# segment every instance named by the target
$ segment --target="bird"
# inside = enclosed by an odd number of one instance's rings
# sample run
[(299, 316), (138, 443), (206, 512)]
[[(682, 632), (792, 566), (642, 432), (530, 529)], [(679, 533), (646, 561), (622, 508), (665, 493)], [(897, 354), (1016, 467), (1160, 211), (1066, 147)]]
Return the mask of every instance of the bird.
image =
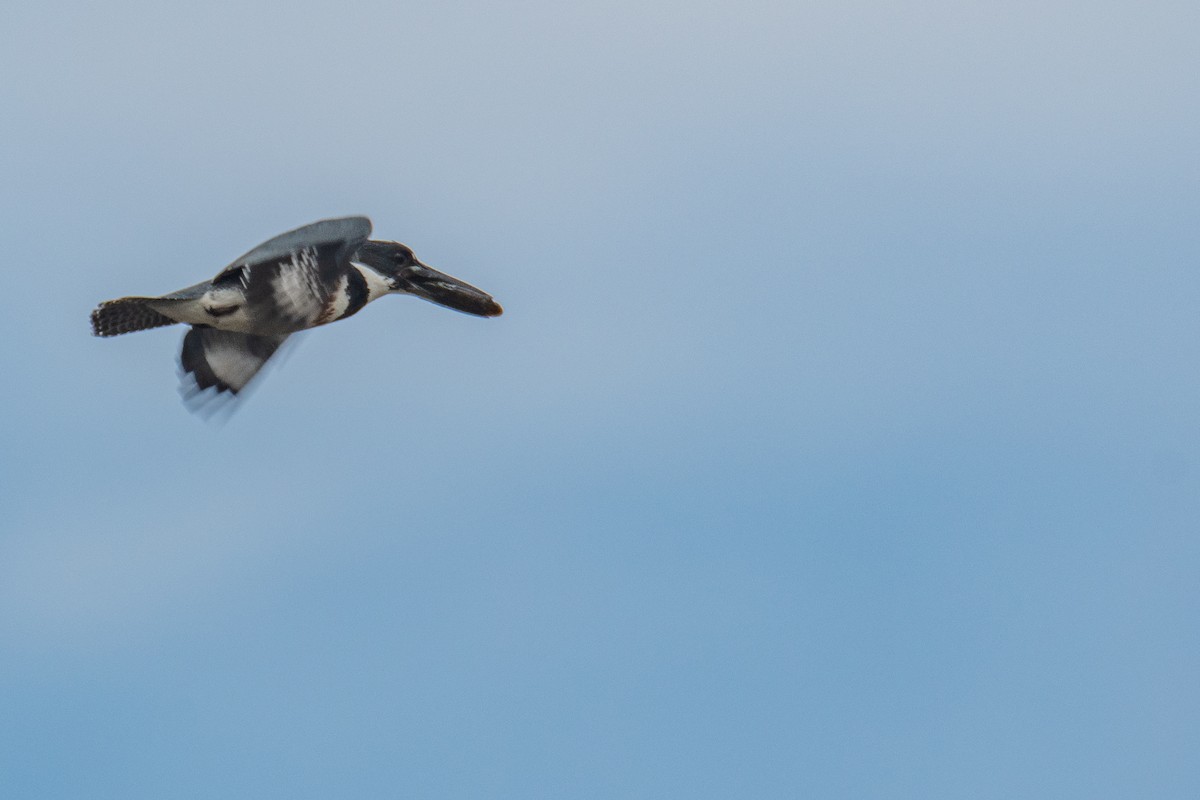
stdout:
[(498, 317), (504, 310), (489, 294), (461, 280), (427, 266), (415, 257), (411, 248), (396, 241), (371, 240), (372, 224), (366, 216), (349, 216), (318, 221), (276, 236), (245, 253), (211, 279), (159, 297), (130, 296), (100, 303), (91, 313), (92, 334), (105, 338), (179, 323), (191, 326), (184, 336), (180, 358), (185, 399), (201, 405), (216, 397), (231, 399), (241, 393), (292, 334), (350, 317), (372, 301), (389, 294), (408, 294), (460, 312), (481, 317)]

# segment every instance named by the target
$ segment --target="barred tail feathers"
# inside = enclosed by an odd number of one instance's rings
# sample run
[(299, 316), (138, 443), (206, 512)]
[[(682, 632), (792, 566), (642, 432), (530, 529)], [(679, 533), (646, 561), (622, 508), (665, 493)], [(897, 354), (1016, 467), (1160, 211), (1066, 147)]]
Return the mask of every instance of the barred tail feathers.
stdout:
[(175, 324), (178, 322), (162, 314), (150, 307), (147, 303), (158, 298), (138, 297), (127, 297), (101, 303), (91, 314), (92, 329), (95, 336), (108, 337)]

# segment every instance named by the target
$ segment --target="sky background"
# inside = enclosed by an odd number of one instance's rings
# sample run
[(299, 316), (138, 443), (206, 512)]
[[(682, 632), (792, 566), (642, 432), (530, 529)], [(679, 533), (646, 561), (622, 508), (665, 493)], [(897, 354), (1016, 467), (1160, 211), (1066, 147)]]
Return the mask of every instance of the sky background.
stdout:
[[(1190, 798), (1200, 795), (1200, 148), (1199, 6), (1190, 2), (530, 2), (510, 3), (5, 3), (0, 12), (0, 195), (5, 251), (0, 342), (0, 779), (5, 798), (657, 797)], [(352, 320), (305, 335), (223, 426), (190, 416), (176, 393), (180, 327), (102, 341), (89, 335), (88, 313), (101, 299), (172, 291), (208, 277), (263, 239), (319, 218), (361, 213), (428, 263), (493, 292), (507, 314), (481, 321), (408, 298), (385, 298)]]

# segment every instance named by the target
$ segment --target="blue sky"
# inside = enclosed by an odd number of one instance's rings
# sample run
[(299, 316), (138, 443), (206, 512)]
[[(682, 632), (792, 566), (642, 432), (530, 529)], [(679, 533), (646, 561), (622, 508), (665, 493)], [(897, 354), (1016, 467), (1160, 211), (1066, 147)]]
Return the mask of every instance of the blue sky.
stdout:
[[(1200, 444), (1197, 7), (1182, 3), (537, 3), (452, 3), (25, 4), (0, 10), (0, 207), (6, 221), (7, 300), (0, 327), (0, 782), (11, 797), (1194, 797), (1199, 789)], [(301, 340), (223, 426), (189, 416), (175, 391), (180, 328), (105, 340), (90, 337), (86, 315), (100, 299), (174, 290), (210, 276), (260, 240), (317, 218), (368, 213), (379, 236), (406, 241), (424, 261), (494, 293), (507, 314), (484, 321), (398, 297)]]

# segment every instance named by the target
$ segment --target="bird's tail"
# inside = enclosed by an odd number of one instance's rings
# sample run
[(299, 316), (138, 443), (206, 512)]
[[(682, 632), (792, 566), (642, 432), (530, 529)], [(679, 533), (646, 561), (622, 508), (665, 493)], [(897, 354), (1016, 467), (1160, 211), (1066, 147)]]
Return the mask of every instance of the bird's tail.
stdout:
[(126, 297), (101, 303), (91, 314), (92, 329), (95, 336), (109, 337), (147, 329), (176, 324), (176, 321), (162, 314), (150, 307), (149, 302), (157, 298), (144, 297)]

